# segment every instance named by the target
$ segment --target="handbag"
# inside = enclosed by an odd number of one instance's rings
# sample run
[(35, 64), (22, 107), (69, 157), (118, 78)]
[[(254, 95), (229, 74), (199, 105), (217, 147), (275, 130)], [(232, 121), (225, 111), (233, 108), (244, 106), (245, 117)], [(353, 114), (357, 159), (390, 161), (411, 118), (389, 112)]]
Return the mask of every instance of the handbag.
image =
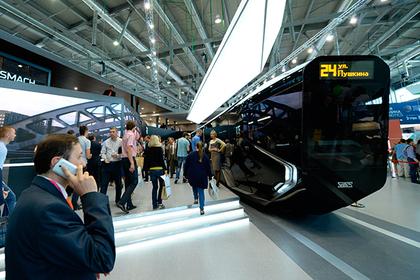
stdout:
[(171, 195), (170, 178), (168, 176), (164, 175), (162, 175), (161, 178), (162, 178), (164, 182), (164, 186), (162, 188), (161, 198), (164, 200), (167, 200)]
[(208, 192), (210, 196), (213, 200), (220, 200), (219, 189), (217, 187), (214, 179), (213, 178), (210, 182), (208, 190)]
[[(6, 235), (9, 216), (3, 216), (5, 217), (0, 217), (0, 248), (3, 248), (5, 245)], [(6, 211), (7, 209), (7, 212), (10, 216), (10, 212), (7, 204), (5, 201), (5, 209), (2, 211)]]
[(142, 175), (142, 170), (140, 166), (138, 166), (138, 182), (136, 187), (140, 187), (144, 185), (144, 181)]
[(141, 167), (142, 170), (144, 166), (144, 157), (137, 157), (135, 158), (137, 165), (137, 166)]

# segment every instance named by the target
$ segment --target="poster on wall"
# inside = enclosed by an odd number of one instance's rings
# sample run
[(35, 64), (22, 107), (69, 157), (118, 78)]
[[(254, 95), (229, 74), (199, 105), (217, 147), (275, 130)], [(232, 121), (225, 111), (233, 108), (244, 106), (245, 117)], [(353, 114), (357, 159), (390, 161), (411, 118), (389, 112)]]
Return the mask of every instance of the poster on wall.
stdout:
[(420, 106), (419, 102), (415, 101), (410, 101), (412, 102), (393, 103), (389, 105), (389, 118), (390, 120), (394, 119), (398, 119), (399, 120), (401, 124), (420, 124)]

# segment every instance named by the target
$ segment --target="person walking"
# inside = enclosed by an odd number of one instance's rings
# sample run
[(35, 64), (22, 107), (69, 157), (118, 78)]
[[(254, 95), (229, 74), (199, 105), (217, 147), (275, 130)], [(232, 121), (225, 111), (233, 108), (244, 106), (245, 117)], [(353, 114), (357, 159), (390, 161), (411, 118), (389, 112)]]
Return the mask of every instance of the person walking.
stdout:
[(398, 177), (410, 177), (410, 168), (406, 158), (402, 155), (402, 152), (407, 145), (405, 139), (401, 139), (399, 144), (398, 144), (395, 146), (398, 163)]
[[(128, 121), (126, 125), (126, 132), (123, 137), (122, 142), (122, 162), (123, 172), (125, 176), (125, 189), (124, 193), (122, 197), (116, 206), (125, 213), (129, 213), (129, 211), (138, 207), (132, 204), (131, 196), (135, 189), (138, 183), (138, 176), (137, 165), (135, 159), (136, 154), (137, 150), (136, 145), (136, 138), (134, 133), (136, 126), (135, 121)], [(124, 205), (127, 204), (127, 206)]]
[(170, 137), (169, 138), (169, 142), (167, 146), (168, 150), (167, 153), (167, 157), (168, 167), (170, 174), (170, 178), (173, 178), (173, 176), (175, 172), (175, 162), (177, 158), (176, 150), (175, 147), (175, 143), (174, 138)]
[(406, 158), (409, 163), (410, 168), (410, 172), (411, 182), (413, 183), (420, 184), (420, 183), (417, 179), (417, 169), (419, 165), (419, 162), (416, 157), (413, 145), (414, 144), (413, 139), (407, 139), (407, 144), (403, 151), (402, 150), (402, 155)]
[(201, 142), (202, 131), (203, 130), (199, 129), (196, 131), (196, 135), (192, 138), (192, 150), (195, 151), (196, 151), (196, 144), (199, 142)]
[(91, 158), (89, 159), (87, 164), (88, 168), (88, 173), (94, 177), (97, 185), (98, 190), (99, 192), (101, 181), (100, 171), (101, 167), (101, 159), (100, 155), (101, 149), (102, 148), (100, 143), (96, 141), (96, 137), (94, 134), (90, 134), (88, 137), (91, 143)]
[(122, 190), (121, 179), (122, 176), (121, 171), (122, 167), (121, 166), (122, 140), (122, 139), (118, 137), (118, 131), (116, 127), (112, 127), (110, 130), (110, 138), (105, 141), (102, 147), (101, 152), (101, 157), (104, 161), (102, 172), (102, 182), (100, 192), (106, 195), (109, 182), (115, 182), (115, 203), (117, 204), (121, 198), (121, 188)]
[(186, 159), (184, 177), (189, 183), (192, 187), (194, 199), (194, 204), (197, 204), (199, 201), (200, 214), (204, 215), (205, 198), (204, 191), (208, 185), (208, 180), (210, 180), (212, 176), (210, 166), (210, 162), (208, 156), (203, 152), (204, 146), (203, 142), (196, 142), (196, 150), (188, 155)]
[[(167, 176), (167, 170), (163, 156), (161, 145), (158, 136), (152, 135), (149, 143), (149, 147), (146, 151), (145, 164), (144, 164), (148, 171), (149, 170), (150, 179), (152, 182), (153, 187), (152, 192), (152, 206), (154, 210), (159, 209), (164, 209), (165, 207), (162, 202), (161, 193), (163, 185), (164, 185), (163, 180), (161, 177), (163, 175)], [(158, 182), (160, 186), (158, 189)]]
[[(183, 174), (185, 174), (185, 161), (187, 157), (190, 150), (190, 142), (188, 139), (188, 133), (184, 131), (182, 138), (178, 139), (176, 149), (177, 149), (178, 167), (177, 171), (176, 172), (176, 178), (174, 182), (176, 184), (177, 184), (180, 176), (181, 166), (183, 169)], [(183, 179), (183, 183), (187, 183), (186, 179)]]
[(8, 151), (6, 146), (11, 142), (13, 142), (16, 136), (16, 131), (13, 127), (5, 126), (0, 129), (0, 187), (1, 185), (0, 192), (0, 205), (3, 205), (5, 201), (8, 206), (9, 212), (4, 210), (2, 214), (4, 216), (10, 215), (15, 205), (16, 201), (16, 196), (12, 190), (3, 182), (2, 170), (3, 170), (4, 163), (6, 159)]
[(217, 139), (217, 134), (213, 129), (210, 134), (211, 138), (209, 151), (211, 152), (211, 157), (213, 170), (215, 173), (216, 182), (216, 186), (219, 187), (220, 174), (221, 166), (221, 154), (226, 145), (223, 141), (218, 138)]

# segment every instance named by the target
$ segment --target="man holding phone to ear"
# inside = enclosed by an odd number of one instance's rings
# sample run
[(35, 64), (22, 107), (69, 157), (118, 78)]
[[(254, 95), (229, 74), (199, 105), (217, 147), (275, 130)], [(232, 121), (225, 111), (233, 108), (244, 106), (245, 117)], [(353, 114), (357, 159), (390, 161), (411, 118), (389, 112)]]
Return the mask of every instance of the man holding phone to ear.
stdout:
[[(23, 192), (9, 220), (5, 246), (6, 278), (10, 280), (21, 279), (96, 279), (100, 273), (108, 274), (113, 268), (115, 261), (115, 248), (114, 231), (108, 198), (105, 194), (98, 193), (95, 180), (87, 172), (83, 173), (84, 161), (82, 157), (82, 149), (76, 137), (68, 134), (53, 134), (48, 136), (38, 144), (38, 148), (34, 158), (34, 164), (37, 175), (32, 182), (30, 187)], [(84, 221), (75, 213), (64, 189), (68, 184), (80, 196), (83, 205)], [(72, 175), (63, 163), (61, 168), (67, 178), (53, 172), (53, 167), (63, 158), (77, 166), (77, 175)]]

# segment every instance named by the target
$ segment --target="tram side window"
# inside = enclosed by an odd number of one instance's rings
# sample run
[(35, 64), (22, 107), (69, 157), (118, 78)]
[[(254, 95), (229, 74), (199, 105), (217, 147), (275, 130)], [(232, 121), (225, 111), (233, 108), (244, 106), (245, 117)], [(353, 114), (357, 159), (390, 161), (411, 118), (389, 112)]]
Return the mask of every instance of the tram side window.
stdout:
[(246, 136), (255, 144), (271, 153), (289, 161), (296, 161), (298, 157), (290, 150), (299, 148), (301, 137), (301, 125), (302, 91), (273, 96), (265, 100), (254, 106), (250, 106), (245, 119), (247, 124), (244, 128)]

